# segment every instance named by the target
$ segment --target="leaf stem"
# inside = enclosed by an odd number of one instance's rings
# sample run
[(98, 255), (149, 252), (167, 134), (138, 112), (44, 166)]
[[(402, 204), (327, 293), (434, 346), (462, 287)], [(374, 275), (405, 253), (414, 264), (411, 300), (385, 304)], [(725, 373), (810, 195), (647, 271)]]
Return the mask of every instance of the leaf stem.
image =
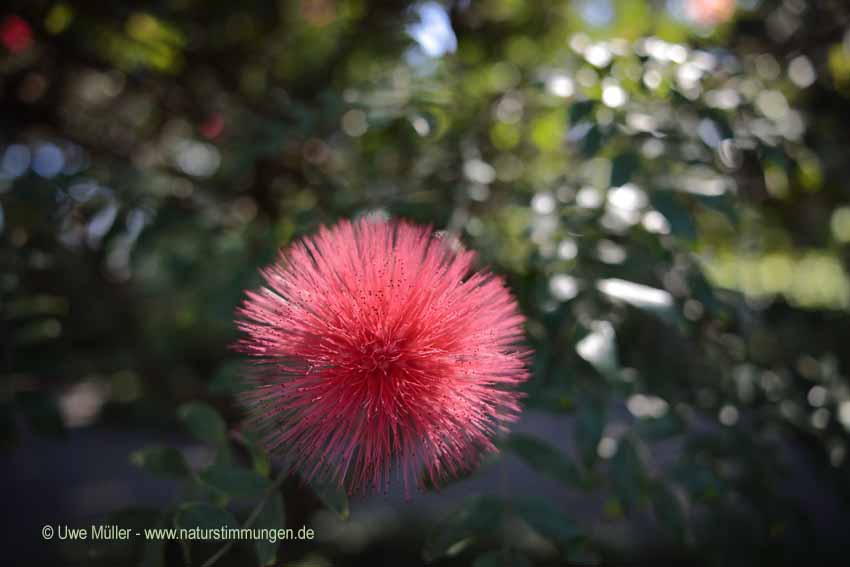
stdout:
[[(282, 469), (272, 484), (266, 491), (263, 497), (254, 508), (243, 523), (241, 528), (249, 528), (256, 520), (271, 497), (277, 492), (284, 481), (288, 476), (288, 469)], [(214, 554), (202, 564), (202, 567), (211, 567), (232, 548), (236, 541), (232, 539), (225, 544)]]

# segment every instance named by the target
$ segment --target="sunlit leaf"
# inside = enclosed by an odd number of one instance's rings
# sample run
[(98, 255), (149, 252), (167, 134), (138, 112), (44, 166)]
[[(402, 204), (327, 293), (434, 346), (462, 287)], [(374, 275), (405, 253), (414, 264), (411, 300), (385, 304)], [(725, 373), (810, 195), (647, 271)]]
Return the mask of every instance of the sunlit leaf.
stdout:
[(617, 278), (609, 278), (597, 282), (597, 288), (612, 299), (622, 301), (653, 314), (672, 323), (678, 322), (680, 318), (671, 294), (665, 290)]
[(576, 344), (576, 351), (580, 357), (587, 361), (603, 375), (615, 379), (619, 373), (619, 358), (617, 352), (616, 335), (613, 327), (609, 321), (597, 321), (592, 324), (591, 331)]

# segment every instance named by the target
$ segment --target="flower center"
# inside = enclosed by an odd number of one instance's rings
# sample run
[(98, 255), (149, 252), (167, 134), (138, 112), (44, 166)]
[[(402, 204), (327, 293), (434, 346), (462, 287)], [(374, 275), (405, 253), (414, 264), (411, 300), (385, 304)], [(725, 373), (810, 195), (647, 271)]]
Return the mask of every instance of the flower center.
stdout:
[(396, 341), (376, 340), (361, 346), (360, 366), (363, 371), (372, 374), (386, 375), (390, 373), (402, 355), (402, 350)]

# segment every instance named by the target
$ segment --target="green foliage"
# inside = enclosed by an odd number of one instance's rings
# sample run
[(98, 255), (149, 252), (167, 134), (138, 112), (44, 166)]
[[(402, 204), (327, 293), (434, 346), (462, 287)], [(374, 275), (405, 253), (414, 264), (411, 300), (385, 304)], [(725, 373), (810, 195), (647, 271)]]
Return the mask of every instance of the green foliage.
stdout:
[(578, 413), (575, 425), (575, 438), (585, 465), (589, 467), (593, 465), (597, 457), (597, 448), (602, 437), (605, 423), (605, 417), (600, 408), (588, 405), (581, 408)]
[(640, 166), (640, 160), (638, 154), (632, 151), (628, 151), (617, 155), (612, 161), (611, 166), (611, 174), (609, 184), (613, 187), (618, 187), (630, 182)]
[(660, 524), (681, 546), (685, 541), (687, 528), (687, 519), (682, 509), (681, 503), (670, 486), (661, 482), (657, 482), (653, 486), (650, 496), (655, 514)]
[[(285, 517), (283, 500), (279, 495), (275, 493), (266, 500), (261, 509), (253, 524), (255, 528), (281, 529), (285, 527)], [(273, 543), (265, 539), (260, 539), (255, 542), (256, 551), (260, 565), (271, 565), (275, 563), (280, 545), (279, 540)]]
[(336, 484), (319, 482), (314, 482), (311, 486), (323, 504), (338, 515), (340, 519), (347, 520), (350, 515), (350, 511), (348, 497), (344, 489)]
[(219, 464), (213, 464), (198, 475), (202, 482), (218, 491), (231, 497), (254, 497), (262, 495), (269, 486), (269, 482), (255, 471), (235, 466)]
[(644, 487), (646, 482), (643, 466), (633, 441), (627, 438), (620, 441), (616, 452), (611, 461), (611, 477), (615, 493), (618, 497), (622, 506), (627, 513), (634, 511), (640, 504), (644, 493)]
[(143, 468), (149, 472), (160, 476), (178, 478), (183, 478), (189, 476), (190, 470), (180, 451), (172, 447), (149, 447), (136, 452), (131, 455), (131, 461), (136, 465)]
[(523, 434), (515, 433), (510, 435), (502, 446), (514, 452), (524, 459), (528, 464), (545, 475), (568, 484), (577, 485), (583, 483), (582, 474), (575, 464), (566, 458), (555, 448), (544, 442)]
[(462, 552), (477, 539), (488, 537), (497, 537), (501, 529), (504, 512), (504, 503), (497, 498), (477, 496), (469, 498), (444, 521), (433, 529), (429, 535), (423, 550), (423, 557), (425, 561), (430, 562), (444, 556), (455, 556)]
[(227, 428), (225, 422), (217, 412), (209, 405), (201, 402), (190, 402), (180, 407), (178, 411), (178, 415), (188, 429), (194, 436), (200, 440), (217, 445), (223, 445), (227, 440)]
[(677, 195), (675, 191), (664, 191), (661, 190), (653, 192), (651, 197), (652, 203), (655, 209), (659, 211), (669, 222), (671, 234), (679, 238), (689, 242), (695, 241), (697, 237), (697, 230), (695, 222), (690, 212), (687, 207), (683, 205), (681, 197)]
[[(239, 525), (235, 517), (226, 509), (204, 502), (188, 502), (179, 507), (174, 517), (173, 523), (175, 528), (190, 530), (209, 530), (222, 528), (223, 526), (234, 527)], [(180, 543), (187, 561), (191, 561), (191, 544), (189, 540), (181, 540)]]
[(248, 450), (250, 454), (253, 468), (256, 472), (265, 477), (269, 476), (271, 469), (270, 459), (262, 446), (262, 444), (256, 433), (251, 429), (244, 429), (242, 433), (242, 441)]
[(575, 541), (582, 534), (571, 519), (559, 510), (550, 502), (540, 499), (518, 499), (512, 503), (513, 509), (521, 518), (542, 535), (550, 539), (557, 544), (565, 548)]
[(212, 529), (219, 528), (223, 526), (236, 526), (237, 522), (234, 516), (226, 510), (210, 504), (202, 502), (190, 502), (180, 506), (175, 515), (174, 524), (177, 528), (192, 529), (196, 528), (203, 529)]
[[(205, 529), (234, 528), (283, 529), (286, 524), (285, 503), (280, 489), (284, 480), (289, 476), (285, 469), (272, 480), (269, 458), (249, 428), (233, 437), (248, 449), (249, 467), (235, 461), (227, 434), (227, 424), (215, 409), (203, 402), (193, 402), (180, 406), (178, 414), (188, 430), (215, 450), (218, 459), (195, 472), (191, 469), (178, 449), (171, 447), (148, 447), (132, 453), (130, 461), (154, 475), (185, 481), (183, 494), (177, 507), (160, 512), (129, 510), (115, 517), (114, 522), (122, 527), (161, 528), (169, 526), (190, 530), (194, 528)], [(350, 513), (347, 494), (336, 486), (316, 484), (315, 491), (324, 504), (345, 521)], [(145, 541), (138, 554), (138, 564), (147, 567), (165, 566), (166, 539), (151, 539)], [(260, 565), (271, 565), (276, 563), (281, 540), (271, 541), (267, 537), (253, 540), (254, 552)], [(227, 556), (235, 542), (224, 540), (218, 551), (203, 559), (203, 565), (210, 566)], [(180, 545), (186, 563), (192, 562), (194, 544), (191, 539), (180, 539)], [(253, 507), (245, 516), (242, 508), (233, 503), (251, 502)]]

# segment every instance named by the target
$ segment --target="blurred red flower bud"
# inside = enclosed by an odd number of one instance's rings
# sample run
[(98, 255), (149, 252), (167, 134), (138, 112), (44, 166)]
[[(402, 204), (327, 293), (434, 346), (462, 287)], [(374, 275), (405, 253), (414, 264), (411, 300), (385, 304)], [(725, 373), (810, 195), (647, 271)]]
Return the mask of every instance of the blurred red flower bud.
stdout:
[(32, 43), (32, 31), (30, 25), (23, 19), (15, 15), (8, 15), (0, 24), (0, 41), (7, 50), (13, 53), (19, 53), (29, 48)]

